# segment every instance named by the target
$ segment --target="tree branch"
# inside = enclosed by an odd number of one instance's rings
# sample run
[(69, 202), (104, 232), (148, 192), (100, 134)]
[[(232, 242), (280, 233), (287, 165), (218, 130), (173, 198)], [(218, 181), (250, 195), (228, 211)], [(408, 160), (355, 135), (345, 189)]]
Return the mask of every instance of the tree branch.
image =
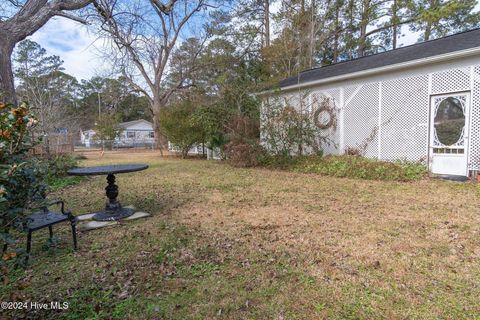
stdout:
[(86, 25), (88, 24), (86, 20), (82, 18), (62, 11), (57, 13), (54, 15), (66, 18), (80, 23)]
[[(48, 2), (48, 0), (28, 0), (25, 4), (14, 16), (7, 20), (2, 22), (2, 28), (15, 42), (19, 42), (35, 32), (47, 22), (51, 18), (56, 15), (63, 16), (68, 15), (65, 11), (77, 10), (86, 6), (94, 0), (59, 0)], [(75, 18), (77, 22), (79, 18)]]

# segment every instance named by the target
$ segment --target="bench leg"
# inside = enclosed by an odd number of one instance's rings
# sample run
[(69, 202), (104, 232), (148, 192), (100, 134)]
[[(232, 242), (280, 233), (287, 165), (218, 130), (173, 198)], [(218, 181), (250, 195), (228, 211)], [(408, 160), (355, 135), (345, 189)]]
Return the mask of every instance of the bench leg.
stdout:
[(76, 225), (74, 221), (71, 225), (72, 230), (73, 242), (74, 249), (76, 252), (77, 248), (77, 244), (76, 229)]
[(48, 227), (49, 229), (50, 241), (53, 237), (53, 229), (51, 225)]
[[(3, 246), (2, 256), (4, 252), (5, 254), (8, 248), (8, 241), (7, 243), (5, 239), (5, 242)], [(9, 234), (9, 228), (7, 228), (3, 230), (1, 231), (8, 236)]]
[(25, 259), (25, 263), (27, 264), (30, 256), (31, 248), (32, 232), (30, 231), (28, 231), (27, 240), (27, 247), (26, 252), (27, 250), (27, 255)]

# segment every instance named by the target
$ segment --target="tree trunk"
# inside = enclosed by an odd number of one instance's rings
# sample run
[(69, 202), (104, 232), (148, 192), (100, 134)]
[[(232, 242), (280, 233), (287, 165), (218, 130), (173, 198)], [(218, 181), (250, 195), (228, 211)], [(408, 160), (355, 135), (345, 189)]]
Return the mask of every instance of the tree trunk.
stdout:
[[(424, 41), (426, 41), (430, 40), (432, 34), (432, 30), (434, 26), (434, 21), (433, 21), (429, 19), (426, 23), (424, 34)], [(427, 10), (430, 11), (436, 10), (438, 9), (440, 5), (439, 1), (433, 0), (431, 0), (427, 3), (429, 3), (429, 6)]]
[(425, 28), (424, 37), (424, 41), (426, 41), (430, 40), (432, 28), (432, 24), (431, 22), (427, 22), (427, 24)]
[(6, 41), (5, 42), (0, 40), (0, 102), (10, 103), (17, 104), (17, 100), (15, 92), (14, 81), (11, 56), (14, 48), (14, 42), (13, 44)]
[(364, 0), (363, 3), (362, 13), (361, 17), (360, 26), (360, 33), (359, 38), (358, 49), (357, 51), (358, 57), (363, 57), (365, 54), (367, 43), (367, 28), (369, 21), (370, 0)]
[(168, 150), (168, 141), (165, 136), (161, 134), (160, 121), (159, 123), (160, 112), (162, 104), (159, 98), (154, 96), (153, 99), (153, 103), (151, 109), (152, 109), (153, 117), (154, 140), (154, 149), (156, 149), (160, 150), (162, 157), (163, 155), (163, 149)]
[(270, 16), (269, 1), (271, 0), (264, 0), (264, 14), (265, 34), (265, 47), (269, 47), (270, 45)]
[(396, 49), (397, 45), (398, 29), (398, 7), (397, 0), (394, 0), (392, 8), (392, 22), (393, 27), (392, 31), (392, 49)]
[(191, 147), (187, 148), (182, 149), (181, 153), (182, 155), (182, 159), (186, 159), (188, 155), (188, 153), (191, 148)]
[[(355, 4), (354, 0), (349, 0), (348, 7), (348, 28), (350, 35), (352, 38), (355, 32), (354, 21), (354, 16)], [(350, 43), (346, 44), (346, 48), (348, 52), (348, 58), (349, 60), (353, 59), (354, 49), (353, 43), (353, 39), (349, 39)]]
[(335, 23), (334, 31), (334, 35), (333, 54), (333, 63), (337, 63), (338, 62), (339, 36), (340, 32), (339, 27), (339, 15), (340, 7), (338, 4), (338, 0), (335, 5), (335, 16), (334, 25)]
[(163, 152), (161, 147), (160, 138), (161, 134), (160, 131), (159, 118), (159, 114), (156, 112), (154, 112), (153, 119), (153, 125), (154, 137), (153, 148), (160, 151), (162, 154), (163, 157)]
[(314, 64), (315, 46), (315, 36), (316, 9), (316, 5), (315, 0), (311, 0), (311, 6), (310, 10), (311, 12), (310, 19), (305, 19), (308, 21), (310, 29), (309, 36), (308, 49), (309, 47), (308, 56), (308, 68), (313, 68)]

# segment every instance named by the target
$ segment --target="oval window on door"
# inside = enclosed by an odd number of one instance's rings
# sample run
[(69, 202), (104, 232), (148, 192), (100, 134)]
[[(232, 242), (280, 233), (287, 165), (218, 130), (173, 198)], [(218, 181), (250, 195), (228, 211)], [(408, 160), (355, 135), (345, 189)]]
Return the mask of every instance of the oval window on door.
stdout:
[(463, 131), (465, 124), (465, 117), (461, 101), (454, 97), (449, 97), (445, 99), (438, 105), (436, 114), (434, 120), (434, 125), (438, 141), (445, 146), (450, 146), (456, 144), (462, 137)]

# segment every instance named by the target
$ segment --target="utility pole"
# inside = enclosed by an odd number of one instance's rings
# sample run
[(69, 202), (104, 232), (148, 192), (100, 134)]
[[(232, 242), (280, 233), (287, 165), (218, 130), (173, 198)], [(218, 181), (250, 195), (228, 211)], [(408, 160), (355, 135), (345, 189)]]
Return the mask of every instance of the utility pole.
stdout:
[[(98, 115), (99, 123), (101, 123), (101, 106), (100, 93), (99, 91), (97, 92), (98, 98)], [(104, 137), (101, 137), (102, 141), (102, 151), (104, 151)]]
[(101, 114), (101, 103), (100, 96), (100, 92), (97, 92), (98, 98), (98, 114), (100, 120)]

